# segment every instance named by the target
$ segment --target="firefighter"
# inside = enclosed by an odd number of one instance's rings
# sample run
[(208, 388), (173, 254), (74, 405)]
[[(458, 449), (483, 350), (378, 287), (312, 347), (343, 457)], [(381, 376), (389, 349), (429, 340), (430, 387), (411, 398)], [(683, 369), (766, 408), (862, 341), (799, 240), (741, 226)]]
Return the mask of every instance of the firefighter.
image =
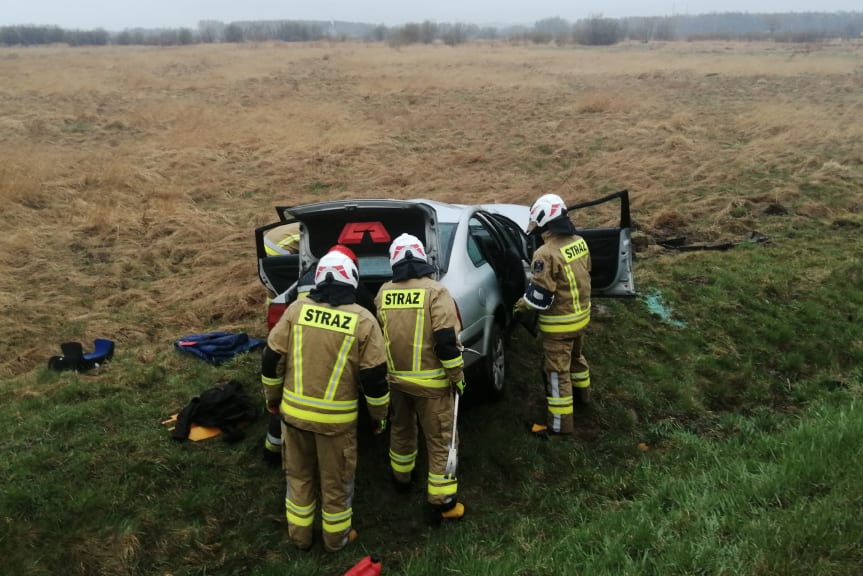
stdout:
[(378, 319), (382, 326), (386, 343), (391, 402), (390, 464), (395, 484), (399, 491), (409, 491), (416, 462), (418, 443), (418, 423), (423, 432), (428, 455), (427, 497), (434, 519), (459, 519), (465, 514), (465, 506), (457, 500), (457, 480), (454, 473), (445, 474), (453, 434), (454, 394), (464, 392), (463, 360), (457, 335), (461, 328), (454, 301), (446, 288), (434, 279), (435, 269), (429, 263), (422, 243), (414, 236), (403, 234), (392, 242), (389, 252), (393, 278), (380, 288), (375, 300)]
[(359, 271), (351, 259), (340, 251), (330, 251), (318, 262), (314, 286), (308, 296), (292, 303), (270, 333), (264, 352), (262, 377), (268, 409), (282, 417), (282, 454), (287, 484), (285, 504), (290, 538), (300, 549), (307, 550), (312, 546), (313, 526), (318, 499), (322, 513), (323, 541), (327, 551), (337, 551), (356, 538), (357, 532), (352, 527), (352, 505), (357, 457), (357, 426), (360, 388), (364, 396), (376, 434), (385, 430), (390, 395), (386, 379), (386, 355), (382, 333), (373, 315), (355, 302)]
[[(300, 242), (300, 226), (299, 222), (295, 222), (275, 227), (264, 233), (264, 249), (267, 257), (298, 253)], [(277, 414), (271, 414), (269, 419), (267, 433), (265, 437), (263, 454), (265, 461), (273, 465), (278, 465), (281, 459), (281, 420)], [(267, 303), (277, 295), (268, 290), (267, 297)]]
[(300, 225), (297, 221), (272, 228), (264, 233), (264, 248), (267, 256), (275, 256), (289, 254), (295, 254), (299, 252), (300, 238)]
[(591, 260), (586, 242), (576, 231), (567, 213), (566, 205), (557, 194), (545, 194), (531, 206), (528, 234), (542, 234), (543, 244), (534, 254), (531, 266), (532, 277), (524, 295), (516, 304), (516, 310), (534, 309), (538, 311), (543, 350), (543, 373), (545, 382), (547, 405), (547, 424), (533, 424), (531, 432), (547, 438), (549, 434), (571, 434), (573, 430), (573, 388), (579, 404), (587, 404), (590, 399), (590, 374), (587, 362), (582, 352), (584, 330), (590, 319), (590, 276)]

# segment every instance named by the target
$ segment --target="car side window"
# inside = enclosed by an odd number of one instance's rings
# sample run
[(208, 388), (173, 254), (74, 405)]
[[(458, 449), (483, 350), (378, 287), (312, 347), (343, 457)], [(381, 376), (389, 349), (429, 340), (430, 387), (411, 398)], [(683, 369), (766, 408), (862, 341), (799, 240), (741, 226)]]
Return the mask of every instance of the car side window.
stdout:
[(474, 236), (473, 226), (471, 232), (468, 238), (467, 249), (468, 255), (472, 262), (476, 267), (480, 267), (486, 261)]

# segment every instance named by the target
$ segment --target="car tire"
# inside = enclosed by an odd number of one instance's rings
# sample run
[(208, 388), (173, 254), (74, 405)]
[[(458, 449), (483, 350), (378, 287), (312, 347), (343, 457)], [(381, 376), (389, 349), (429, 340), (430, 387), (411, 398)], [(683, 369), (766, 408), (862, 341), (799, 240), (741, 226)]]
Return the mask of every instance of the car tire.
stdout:
[(489, 344), (489, 354), (482, 359), (482, 382), (484, 394), (487, 400), (494, 401), (501, 399), (505, 391), (506, 362), (505, 339), (504, 332), (496, 321), (492, 326)]

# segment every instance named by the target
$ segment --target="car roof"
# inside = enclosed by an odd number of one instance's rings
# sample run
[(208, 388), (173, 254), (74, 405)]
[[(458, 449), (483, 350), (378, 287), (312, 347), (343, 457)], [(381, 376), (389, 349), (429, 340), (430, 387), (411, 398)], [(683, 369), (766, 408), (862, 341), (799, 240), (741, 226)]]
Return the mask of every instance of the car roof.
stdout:
[[(476, 206), (480, 209), (488, 212), (502, 215), (512, 220), (520, 226), (523, 230), (527, 228), (529, 217), (529, 207), (524, 205), (512, 204), (494, 204), (483, 204)], [(409, 202), (421, 203), (427, 205), (435, 210), (439, 222), (446, 223), (454, 223), (458, 222), (464, 210), (473, 206), (471, 205), (446, 203), (438, 201), (426, 199), (414, 199)]]

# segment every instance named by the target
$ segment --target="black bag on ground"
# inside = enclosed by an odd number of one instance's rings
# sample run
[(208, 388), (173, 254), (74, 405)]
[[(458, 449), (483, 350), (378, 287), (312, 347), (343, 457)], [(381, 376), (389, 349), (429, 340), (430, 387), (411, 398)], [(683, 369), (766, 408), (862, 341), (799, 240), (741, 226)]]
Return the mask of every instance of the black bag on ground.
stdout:
[(241, 382), (232, 380), (207, 390), (191, 400), (180, 412), (172, 436), (175, 440), (182, 441), (188, 438), (192, 425), (220, 428), (224, 435), (224, 440), (228, 442), (238, 441), (243, 438), (242, 428), (257, 418), (259, 410), (257, 404), (253, 399), (243, 392)]

